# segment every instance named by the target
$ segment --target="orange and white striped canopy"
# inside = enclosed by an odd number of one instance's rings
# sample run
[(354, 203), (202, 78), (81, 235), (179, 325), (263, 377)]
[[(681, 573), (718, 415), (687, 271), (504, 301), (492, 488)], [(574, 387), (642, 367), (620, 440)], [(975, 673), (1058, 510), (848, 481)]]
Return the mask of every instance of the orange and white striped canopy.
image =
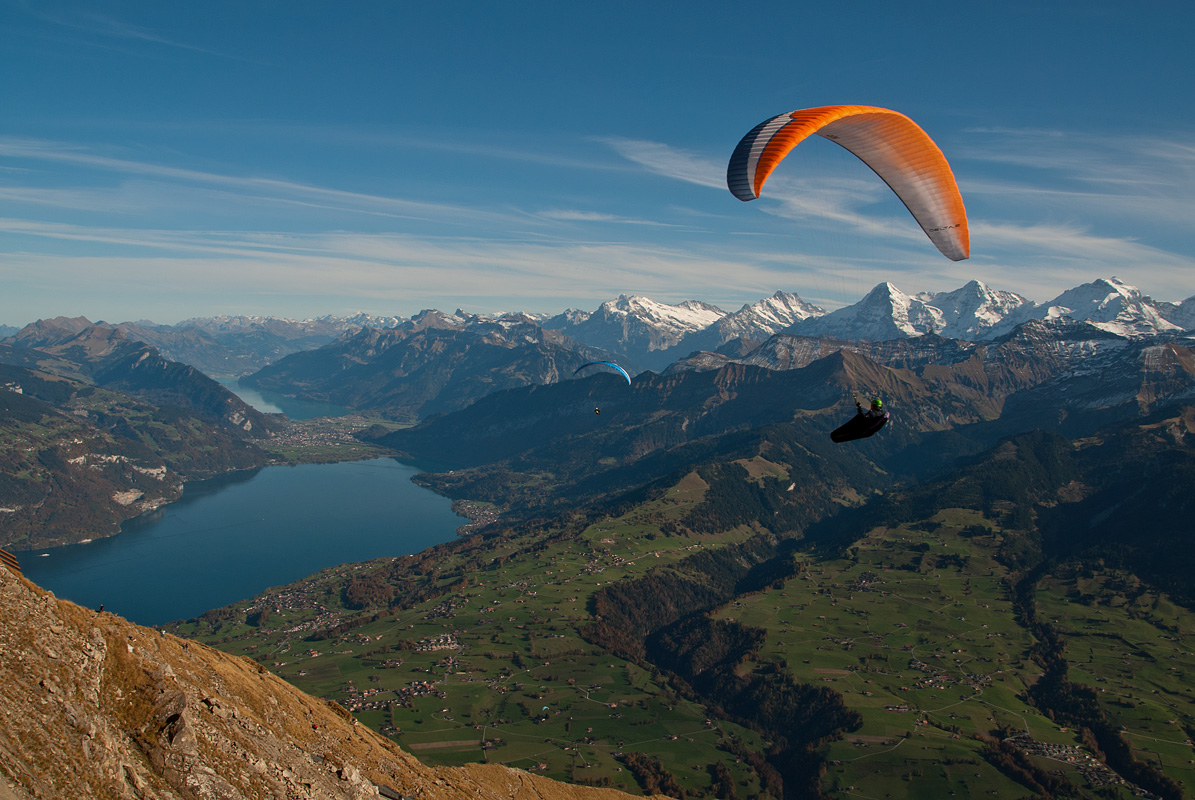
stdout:
[(899, 112), (877, 107), (850, 105), (840, 105), (798, 110), (779, 115), (757, 125), (741, 140), (731, 156), (727, 172), (729, 190), (741, 200), (748, 201), (758, 198), (767, 179), (775, 168), (796, 145), (814, 133), (835, 142), (851, 152), (871, 168), (898, 196), (930, 239), (947, 258), (957, 261), (969, 258), (969, 232), (965, 208), (949, 163), (934, 141), (912, 120)]

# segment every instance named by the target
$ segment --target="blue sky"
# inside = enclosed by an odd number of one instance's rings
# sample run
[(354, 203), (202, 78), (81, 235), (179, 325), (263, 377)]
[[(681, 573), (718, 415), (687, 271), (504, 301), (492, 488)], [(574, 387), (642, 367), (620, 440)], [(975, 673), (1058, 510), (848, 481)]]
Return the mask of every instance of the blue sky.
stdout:
[[(831, 307), (854, 301), (883, 279), (909, 292), (955, 289), (974, 277), (1042, 302), (1077, 284), (1114, 275), (1163, 301), (1195, 296), (1195, 47), (1195, 5), (1177, 2), (822, 3), (569, 2), (77, 2), (0, 0), (0, 283), (0, 323), (15, 325), (57, 315), (164, 322), (227, 313), (305, 317), (356, 312), (408, 315), (429, 307), (473, 311), (590, 309), (623, 292), (664, 301), (703, 300), (730, 310), (782, 289)], [(889, 190), (853, 156), (816, 136), (791, 154), (757, 201), (741, 203), (725, 187), (725, 165), (737, 140), (758, 122), (786, 110), (841, 103), (885, 106), (910, 115), (937, 141), (953, 165), (971, 220), (972, 258), (955, 264), (940, 256)]]

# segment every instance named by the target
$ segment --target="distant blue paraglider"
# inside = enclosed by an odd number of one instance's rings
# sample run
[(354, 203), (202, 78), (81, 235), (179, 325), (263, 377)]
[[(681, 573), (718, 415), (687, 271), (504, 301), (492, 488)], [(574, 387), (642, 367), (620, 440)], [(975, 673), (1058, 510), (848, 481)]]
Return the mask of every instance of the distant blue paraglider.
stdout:
[(624, 368), (613, 362), (607, 361), (593, 361), (582, 365), (575, 370), (573, 374), (574, 377), (583, 370), (589, 367), (598, 366), (608, 366), (618, 371), (626, 380), (629, 386), (632, 382), (631, 377)]

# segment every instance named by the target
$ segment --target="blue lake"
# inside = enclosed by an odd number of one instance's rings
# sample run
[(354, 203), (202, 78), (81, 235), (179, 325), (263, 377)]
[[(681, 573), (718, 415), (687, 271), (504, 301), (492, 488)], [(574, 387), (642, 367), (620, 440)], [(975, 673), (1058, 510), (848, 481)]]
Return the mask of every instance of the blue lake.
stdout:
[(187, 484), (182, 499), (124, 524), (120, 535), (83, 544), (19, 554), (25, 576), (61, 597), (95, 609), (101, 606), (145, 626), (193, 617), (338, 564), (417, 552), (455, 537), (457, 527), (468, 521), (451, 512), (449, 500), (409, 481), (420, 470), (390, 458), (356, 462), (270, 467)]
[(224, 386), (254, 408), (265, 413), (285, 413), (290, 420), (299, 421), (321, 417), (342, 416), (352, 411), (344, 407), (328, 404), (297, 400), (273, 393), (241, 385), (238, 380), (231, 379), (218, 381)]

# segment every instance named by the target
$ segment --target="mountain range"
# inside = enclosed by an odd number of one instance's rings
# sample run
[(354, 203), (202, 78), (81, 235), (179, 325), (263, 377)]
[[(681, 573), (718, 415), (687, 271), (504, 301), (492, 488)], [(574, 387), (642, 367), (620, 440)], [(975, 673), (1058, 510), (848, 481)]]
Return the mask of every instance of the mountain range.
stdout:
[[(1178, 303), (1156, 301), (1114, 277), (1080, 285), (1041, 305), (974, 280), (951, 292), (907, 294), (889, 283), (881, 283), (856, 303), (829, 312), (783, 291), (729, 313), (699, 300), (672, 305), (625, 294), (589, 312), (574, 309), (552, 316), (513, 312), (494, 316), (426, 309), (410, 319), (362, 315), (296, 320), (246, 316), (193, 319), (169, 327), (145, 321), (93, 326), (153, 346), (162, 357), (187, 364), (215, 377), (240, 377), (245, 385), (291, 397), (380, 412), (404, 423), (460, 409), (495, 390), (567, 380), (578, 366), (590, 360), (615, 360), (631, 373), (715, 369), (732, 362), (781, 369), (803, 364), (814, 353), (826, 354), (844, 346), (869, 353), (925, 350), (930, 341), (949, 340), (953, 345), (935, 344), (922, 358), (941, 359), (945, 348), (970, 355), (978, 344), (997, 342), (1033, 321), (1081, 322), (1114, 338), (1127, 340), (1181, 334), (1195, 326), (1195, 298)], [(30, 347), (93, 327), (86, 318), (59, 318), (30, 324), (3, 341)]]
[[(1020, 324), (1035, 319), (1070, 318), (1128, 338), (1195, 330), (1195, 297), (1179, 302), (1156, 301), (1115, 277), (1073, 287), (1046, 303), (1037, 304), (1013, 292), (993, 289), (978, 280), (952, 291), (907, 294), (889, 282), (879, 284), (857, 302), (830, 312), (783, 291), (730, 313), (700, 300), (667, 305), (641, 296), (622, 295), (590, 312), (572, 308), (557, 315), (518, 313), (492, 315), (426, 310), (412, 318), (360, 314), (299, 320), (260, 316), (223, 316), (190, 319), (171, 326), (144, 321), (97, 325), (119, 329), (126, 337), (151, 344), (166, 358), (189, 364), (216, 378), (247, 375), (292, 353), (313, 350), (366, 329), (458, 328), (520, 320), (563, 334), (577, 344), (596, 349), (622, 361), (632, 373), (648, 369), (659, 371), (698, 350), (743, 356), (770, 337), (779, 333), (854, 341), (912, 338), (929, 334), (969, 341), (998, 339)], [(32, 323), (33, 328), (48, 322), (77, 329), (93, 324), (82, 317)], [(21, 337), (21, 329), (0, 326), (0, 335)]]
[[(0, 634), (5, 649), (0, 769), (26, 797), (102, 794), (133, 797), (372, 796), (378, 784), (420, 797), (570, 792), (510, 770), (426, 773), (392, 746), (398, 740), (431, 763), (502, 760), (566, 780), (674, 796), (806, 798), (856, 792), (875, 797), (899, 783), (909, 797), (979, 793), (1097, 797), (1118, 780), (1123, 793), (1179, 799), (1195, 780), (1180, 740), (1195, 730), (1181, 631), (1191, 627), (1190, 479), (1195, 472), (1195, 348), (1183, 322), (1193, 303), (1157, 303), (1116, 280), (1091, 282), (1040, 306), (974, 282), (951, 293), (909, 295), (883, 283), (856, 305), (826, 314), (782, 293), (729, 314), (701, 303), (670, 306), (624, 296), (591, 314), (485, 316), (429, 310), (384, 327), (350, 325), (317, 347), (314, 329), (282, 326), (296, 349), (241, 380), (264, 389), (375, 409), (416, 424), (399, 430), (365, 429), (358, 435), (443, 467), (416, 480), (454, 498), (489, 506), (493, 523), (424, 553), (336, 568), (170, 629), (253, 658), (257, 664), (58, 601), (6, 573), (0, 577), (9, 623)], [(35, 322), (0, 343), (0, 513), (39, 508), (23, 535), (43, 535), (80, 513), (113, 514), (111, 496), (151, 505), (170, 501), (185, 478), (257, 460), (278, 419), (255, 413), (195, 367), (172, 360), (135, 335), (189, 336), (201, 350), (215, 333), (62, 319)], [(855, 412), (851, 393), (882, 396), (893, 420), (874, 438), (838, 446), (826, 434)], [(227, 349), (274, 333), (261, 321), (214, 324)], [(638, 374), (631, 383), (606, 372), (570, 379), (581, 362), (617, 359)], [(279, 677), (351, 708), (358, 718), (284, 686)]]
[[(1066, 292), (1052, 303), (1040, 307), (1015, 294), (990, 290), (977, 281), (949, 293), (911, 296), (885, 282), (857, 303), (827, 314), (794, 296), (781, 293), (708, 322), (718, 309), (702, 304), (667, 305), (627, 296), (603, 304), (596, 315), (574, 312), (545, 320), (524, 313), (495, 317), (427, 311), (387, 331), (364, 330), (317, 350), (294, 353), (242, 380), (248, 385), (290, 396), (377, 411), (408, 422), (464, 408), (488, 392), (523, 385), (543, 385), (570, 378), (573, 369), (588, 360), (615, 360), (635, 375), (650, 365), (665, 373), (719, 368), (734, 363), (777, 369), (795, 368), (843, 348), (863, 353), (885, 365), (911, 367), (979, 357), (1008, 341), (1023, 341), (1022, 330), (1090, 342), (1129, 342), (1182, 334), (1180, 326), (1162, 315), (1178, 320), (1193, 304), (1159, 304), (1117, 281), (1097, 281)], [(1066, 345), (1063, 349), (1091, 349), (1099, 345)]]
[[(1064, 320), (1033, 320), (994, 343), (970, 343), (932, 335), (886, 342), (844, 342), (779, 334), (748, 358), (639, 376), (630, 388), (613, 375), (505, 390), (455, 412), (385, 435), (383, 444), (417, 458), (432, 459), (454, 467), (453, 475), (435, 478), (446, 492), (524, 508), (573, 502), (607, 485), (606, 474), (623, 481), (648, 480), (674, 470), (677, 458), (708, 438), (778, 424), (799, 425), (809, 439), (828, 451), (828, 433), (853, 414), (852, 392), (882, 396), (894, 419), (889, 429), (868, 445), (865, 452), (908, 475), (925, 474), (956, 457), (988, 447), (1003, 436), (1043, 428), (1078, 437), (1117, 421), (1134, 419), (1164, 405), (1195, 400), (1195, 349), (1179, 343), (1124, 339), (1092, 325)], [(556, 476), (557, 493), (505, 494), (508, 481), (493, 482), (494, 471), (528, 475), (549, 470)]]

